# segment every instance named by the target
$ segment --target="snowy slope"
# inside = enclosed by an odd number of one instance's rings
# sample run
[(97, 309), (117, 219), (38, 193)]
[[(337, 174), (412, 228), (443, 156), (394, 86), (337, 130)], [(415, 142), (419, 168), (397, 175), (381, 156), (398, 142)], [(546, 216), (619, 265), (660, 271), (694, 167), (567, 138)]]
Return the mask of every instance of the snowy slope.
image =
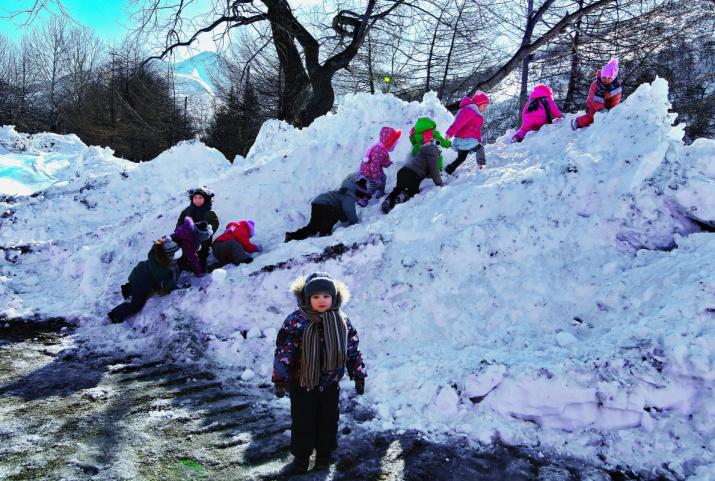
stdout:
[[(359, 332), (369, 371), (365, 396), (358, 400), (376, 416), (362, 424), (377, 429), (417, 429), (433, 437), (463, 436), (476, 443), (524, 446), (642, 472), (665, 469), (681, 480), (715, 478), (715, 406), (712, 363), (715, 359), (715, 236), (701, 229), (715, 227), (715, 141), (702, 139), (686, 147), (668, 109), (666, 81), (656, 79), (607, 114), (598, 114), (593, 127), (573, 133), (567, 121), (543, 128), (520, 144), (497, 143), (487, 146), (488, 168), (477, 170), (472, 157), (442, 189), (425, 180), (421, 194), (384, 216), (375, 203), (359, 211), (360, 225), (336, 228), (333, 236), (283, 244), (284, 233), (306, 224), (313, 196), (338, 186), (344, 176), (354, 171), (384, 124), (408, 131), (418, 116), (431, 115), (444, 132), (453, 118), (431, 94), (410, 105), (386, 94), (348, 96), (335, 114), (324, 116), (302, 131), (277, 121), (267, 122), (247, 158), (230, 164), (217, 152), (198, 143), (182, 143), (149, 163), (129, 165), (93, 147), (68, 160), (77, 174), (31, 198), (23, 197), (1, 204), (0, 314), (13, 317), (64, 316), (76, 320), (95, 349), (132, 352), (162, 349), (187, 362), (195, 362), (197, 348), (245, 380), (261, 384), (270, 380), (275, 333), (295, 305), (287, 287), (295, 276), (326, 269), (351, 287), (354, 296), (345, 308)], [(109, 325), (105, 313), (122, 299), (118, 289), (136, 262), (144, 259), (154, 239), (172, 232), (179, 211), (189, 203), (184, 190), (204, 182), (218, 193), (214, 205), (222, 224), (247, 218), (256, 222), (256, 241), (266, 249), (251, 265), (222, 269), (203, 279), (186, 276), (194, 287), (150, 300), (140, 314), (121, 325)], [(389, 189), (410, 148), (405, 136), (392, 156), (396, 164), (387, 170)], [(287, 409), (288, 399), (274, 401), (277, 409)], [(354, 396), (347, 380), (342, 396)], [(102, 166), (87, 169), (88, 157)], [(445, 151), (445, 162), (456, 154)]]

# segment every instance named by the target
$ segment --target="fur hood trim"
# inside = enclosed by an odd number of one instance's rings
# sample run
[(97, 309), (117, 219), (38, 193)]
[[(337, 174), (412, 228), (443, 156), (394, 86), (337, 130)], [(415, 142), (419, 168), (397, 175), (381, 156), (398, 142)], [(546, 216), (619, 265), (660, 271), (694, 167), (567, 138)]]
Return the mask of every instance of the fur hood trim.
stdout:
[[(334, 303), (335, 307), (340, 308), (350, 300), (350, 291), (346, 284), (338, 280), (333, 279), (337, 290), (337, 298)], [(290, 288), (292, 292), (296, 297), (298, 305), (305, 305), (305, 300), (304, 289), (307, 276), (300, 276), (292, 282)]]

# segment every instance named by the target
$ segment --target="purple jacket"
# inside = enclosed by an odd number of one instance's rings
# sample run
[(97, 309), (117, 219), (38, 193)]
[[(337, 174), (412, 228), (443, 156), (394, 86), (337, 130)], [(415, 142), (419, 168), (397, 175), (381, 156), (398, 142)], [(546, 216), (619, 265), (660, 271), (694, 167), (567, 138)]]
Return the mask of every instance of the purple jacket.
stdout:
[(177, 228), (171, 236), (172, 240), (178, 244), (182, 251), (182, 256), (179, 260), (179, 266), (183, 269), (188, 269), (197, 275), (202, 273), (201, 263), (198, 257), (198, 247), (202, 244), (196, 240), (195, 235), (196, 229), (193, 221), (190, 217), (186, 217), (184, 223)]
[(447, 130), (447, 135), (454, 137), (459, 137), (465, 139), (477, 139), (480, 143), (482, 140), (482, 124), (484, 124), (484, 118), (473, 100), (468, 97), (464, 97), (459, 105), (460, 110), (455, 118), (453, 123)]
[[(537, 131), (547, 123), (547, 117), (543, 106), (532, 112), (527, 112), (529, 102), (524, 107), (522, 114), (523, 124), (519, 131), (516, 133), (522, 140), (526, 133), (532, 130)], [(553, 118), (561, 117), (562, 113), (558, 108), (551, 97), (551, 91), (546, 85), (537, 85), (534, 89), (529, 98), (531, 100), (541, 98), (545, 99), (549, 107), (550, 112)]]

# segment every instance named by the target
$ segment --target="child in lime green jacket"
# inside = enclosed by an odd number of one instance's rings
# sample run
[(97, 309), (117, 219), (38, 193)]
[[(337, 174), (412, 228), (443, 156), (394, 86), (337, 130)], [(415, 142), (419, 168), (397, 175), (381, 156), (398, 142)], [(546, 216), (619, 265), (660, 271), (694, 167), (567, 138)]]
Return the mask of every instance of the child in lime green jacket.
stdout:
[[(430, 142), (431, 139), (437, 139), (443, 148), (448, 148), (451, 146), (451, 142), (443, 138), (441, 134), (436, 129), (436, 122), (432, 119), (428, 117), (423, 117), (418, 119), (415, 125), (410, 132), (409, 139), (413, 146), (412, 151), (412, 157), (416, 156), (423, 145)], [(442, 171), (442, 157), (440, 154), (439, 161), (439, 170)]]

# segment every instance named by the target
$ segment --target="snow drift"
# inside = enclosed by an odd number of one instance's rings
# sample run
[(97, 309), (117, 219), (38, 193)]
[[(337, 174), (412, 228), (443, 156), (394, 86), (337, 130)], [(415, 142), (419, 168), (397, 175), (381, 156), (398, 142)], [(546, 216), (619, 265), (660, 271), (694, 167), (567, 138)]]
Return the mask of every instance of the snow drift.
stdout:
[[(418, 116), (432, 116), (444, 132), (453, 118), (431, 93), (420, 103), (406, 103), (388, 95), (356, 95), (302, 131), (277, 121), (267, 121), (249, 155), (230, 164), (217, 152), (196, 142), (182, 143), (149, 163), (135, 165), (112, 157), (106, 149), (89, 148), (65, 155), (68, 176), (32, 197), (9, 198), (1, 204), (0, 315), (15, 317), (62, 316), (76, 320), (93, 349), (133, 352), (162, 349), (184, 362), (198, 362), (197, 349), (236, 376), (256, 384), (270, 381), (275, 333), (295, 303), (287, 288), (295, 276), (325, 269), (349, 285), (354, 297), (345, 308), (357, 328), (369, 372), (365, 395), (357, 400), (375, 415), (362, 424), (373, 429), (417, 429), (433, 437), (462, 435), (475, 443), (517, 445), (641, 471), (666, 468), (681, 480), (715, 478), (715, 402), (712, 391), (715, 354), (715, 236), (715, 141), (702, 139), (686, 147), (668, 105), (666, 81), (645, 85), (608, 114), (597, 114), (593, 126), (573, 133), (568, 121), (546, 126), (520, 143), (487, 145), (487, 168), (479, 170), (471, 157), (441, 189), (425, 181), (420, 195), (384, 216), (374, 202), (359, 211), (360, 225), (335, 228), (333, 236), (283, 244), (284, 233), (306, 224), (313, 196), (333, 188), (354, 171), (384, 124), (405, 131), (387, 172), (389, 189), (411, 148), (405, 136)], [(105, 312), (122, 300), (118, 289), (136, 262), (144, 259), (154, 239), (172, 232), (180, 210), (188, 204), (186, 189), (205, 183), (217, 192), (214, 205), (222, 224), (247, 218), (256, 222), (255, 242), (266, 248), (251, 265), (221, 269), (200, 280), (187, 275), (194, 288), (150, 299), (142, 312), (122, 325), (109, 325)], [(286, 399), (274, 401), (277, 409), (286, 409)], [(445, 150), (445, 163), (456, 155)], [(348, 385), (342, 396), (354, 396)]]

